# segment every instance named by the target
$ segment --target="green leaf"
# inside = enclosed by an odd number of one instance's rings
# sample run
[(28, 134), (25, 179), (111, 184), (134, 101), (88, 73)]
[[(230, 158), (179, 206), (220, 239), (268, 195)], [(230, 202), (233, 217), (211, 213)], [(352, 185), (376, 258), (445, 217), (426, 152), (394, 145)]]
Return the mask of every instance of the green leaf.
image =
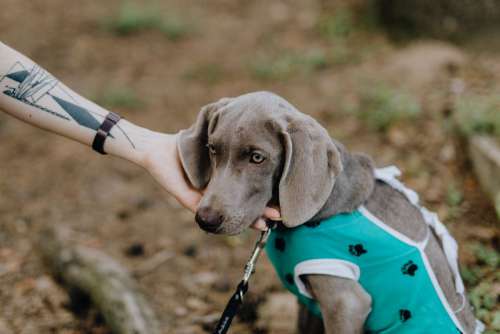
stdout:
[(494, 313), (493, 311), (491, 326), (493, 329), (500, 330), (500, 311), (495, 311)]
[(500, 254), (492, 248), (479, 243), (476, 243), (473, 247), (474, 253), (478, 260), (483, 263), (493, 268), (497, 268), (500, 264)]

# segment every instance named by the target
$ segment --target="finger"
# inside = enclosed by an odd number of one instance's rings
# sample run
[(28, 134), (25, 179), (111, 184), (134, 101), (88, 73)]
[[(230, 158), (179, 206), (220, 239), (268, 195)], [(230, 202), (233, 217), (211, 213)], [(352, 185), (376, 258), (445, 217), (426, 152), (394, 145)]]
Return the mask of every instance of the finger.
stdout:
[(204, 194), (204, 190), (195, 189), (186, 184), (181, 184), (183, 185), (179, 186), (183, 189), (179, 189), (174, 193), (179, 194), (175, 196), (183, 206), (187, 208), (193, 212), (196, 212), (199, 206), (199, 204)]
[(281, 219), (281, 215), (279, 210), (275, 208), (270, 207), (266, 207), (265, 211), (264, 212), (264, 217), (265, 217), (272, 220), (279, 220)]
[(191, 187), (186, 183), (177, 179), (173, 182), (164, 175), (154, 175), (156, 180), (172, 195), (185, 207), (193, 212), (195, 212), (201, 199), (202, 195), (199, 191)]
[(263, 219), (261, 218), (260, 218), (252, 225), (252, 229), (253, 228), (260, 231), (266, 231), (268, 229), (267, 225)]
[(195, 212), (197, 209), (202, 196), (199, 192), (189, 189), (185, 189), (179, 197), (177, 197), (178, 201), (185, 207), (193, 212)]

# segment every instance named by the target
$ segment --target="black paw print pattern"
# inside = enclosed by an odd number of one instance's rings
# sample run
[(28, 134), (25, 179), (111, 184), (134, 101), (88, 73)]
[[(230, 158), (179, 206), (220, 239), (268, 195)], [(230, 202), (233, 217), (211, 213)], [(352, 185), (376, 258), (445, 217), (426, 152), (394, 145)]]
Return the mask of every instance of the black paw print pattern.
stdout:
[(367, 251), (362, 244), (357, 244), (353, 245), (349, 245), (349, 253), (355, 256), (359, 256), (358, 257), (366, 253), (367, 253)]
[(401, 271), (404, 275), (414, 276), (416, 271), (418, 270), (418, 267), (414, 262), (410, 260), (402, 266)]
[(279, 237), (275, 239), (274, 245), (277, 250), (281, 252), (284, 252), (286, 247), (286, 244), (284, 239), (280, 237)]
[(410, 311), (406, 309), (400, 309), (399, 312), (399, 314), (401, 322), (405, 322), (411, 318), (411, 316), (412, 316)]
[(294, 283), (294, 278), (292, 274), (288, 273), (287, 275), (286, 273), (285, 280), (291, 285), (295, 284)]

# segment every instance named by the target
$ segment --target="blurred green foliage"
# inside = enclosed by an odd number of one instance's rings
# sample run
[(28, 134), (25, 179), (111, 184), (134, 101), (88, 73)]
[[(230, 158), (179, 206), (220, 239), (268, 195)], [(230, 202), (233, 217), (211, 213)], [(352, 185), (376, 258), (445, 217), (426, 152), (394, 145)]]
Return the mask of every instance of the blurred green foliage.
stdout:
[(494, 199), (494, 205), (497, 216), (500, 221), (500, 192), (499, 192)]
[(141, 107), (145, 105), (144, 101), (140, 99), (134, 91), (127, 88), (119, 87), (112, 87), (101, 91), (92, 99), (98, 104), (104, 106), (108, 108), (116, 108), (135, 109)]
[(500, 254), (490, 247), (488, 247), (480, 243), (477, 243), (472, 246), (475, 255), (479, 264), (484, 264), (492, 268), (498, 268), (500, 265)]
[[(491, 323), (491, 327), (495, 330), (499, 330), (496, 332), (500, 331), (500, 311), (497, 311), (493, 313), (491, 319), (492, 319)], [(492, 333), (493, 333), (493, 331), (489, 332)], [(486, 332), (485, 334), (487, 334)]]
[[(251, 60), (249, 68), (253, 77), (260, 80), (283, 80), (299, 74), (309, 74), (332, 66), (358, 63), (365, 56), (376, 48), (376, 46), (366, 44), (366, 39), (359, 38), (363, 31), (365, 33), (370, 29), (365, 29), (370, 25), (365, 18), (366, 14), (359, 17), (354, 15), (350, 8), (338, 8), (333, 11), (324, 14), (320, 16), (314, 26), (314, 32), (316, 36), (328, 42), (328, 46), (318, 47), (307, 50), (294, 51), (286, 50), (280, 50), (279, 53), (262, 54), (258, 55)], [(358, 39), (363, 40), (362, 44), (357, 42)]]
[(500, 306), (498, 302), (499, 297), (498, 285), (500, 281), (500, 272), (498, 268), (500, 264), (500, 254), (492, 247), (481, 242), (474, 242), (466, 245), (472, 252), (476, 260), (476, 264), (462, 267), (461, 271), (464, 281), (469, 287), (469, 299), (475, 310), (476, 315), (479, 319), (487, 324), (489, 329), (486, 333), (497, 333), (500, 329)]
[(349, 111), (354, 112), (372, 128), (378, 131), (384, 131), (397, 122), (414, 119), (421, 113), (421, 108), (417, 99), (401, 90), (392, 88), (384, 84), (378, 83), (377, 84), (363, 85), (359, 93), (359, 101), (358, 105)]
[(482, 96), (478, 95), (470, 95), (468, 96), (464, 96), (458, 99), (455, 108), (454, 117), (461, 132), (467, 135), (476, 134), (484, 134), (498, 136), (500, 137), (500, 95), (486, 95)]
[(174, 41), (186, 36), (191, 30), (190, 25), (178, 17), (173, 15), (166, 17), (156, 8), (149, 6), (142, 6), (136, 5), (130, 2), (125, 2), (114, 15), (105, 19), (104, 24), (111, 31), (118, 35), (128, 35), (148, 30), (156, 30), (161, 32), (169, 39)]
[(304, 53), (294, 52), (284, 52), (275, 57), (264, 55), (259, 56), (254, 60), (250, 62), (250, 69), (253, 76), (258, 79), (263, 80), (281, 80), (286, 79), (293, 75), (301, 73), (308, 73), (324, 69), (329, 65), (327, 56), (323, 50), (319, 49), (313, 49)]
[(321, 37), (331, 40), (346, 39), (355, 29), (352, 12), (347, 9), (342, 8), (337, 10), (333, 13), (326, 15), (321, 16), (317, 23), (317, 30)]
[(329, 60), (332, 65), (341, 65), (357, 63), (361, 60), (361, 52), (355, 52), (349, 47), (349, 43), (345, 41), (337, 41), (330, 51), (330, 55)]
[(446, 198), (447, 204), (451, 207), (455, 207), (461, 204), (464, 198), (463, 194), (459, 188), (454, 184), (450, 184), (447, 189)]
[[(487, 282), (482, 282), (472, 289), (469, 294), (470, 301), (475, 309), (476, 316), (482, 321), (490, 324), (491, 329), (500, 330), (500, 327), (498, 327), (498, 320), (497, 318), (500, 311), (494, 309), (497, 305), (497, 300), (498, 296), (493, 293), (491, 283)], [(494, 322), (496, 319), (496, 325)]]
[(353, 14), (347, 9), (340, 9), (332, 13), (321, 16), (316, 24), (316, 30), (319, 36), (327, 40), (333, 44), (328, 59), (332, 64), (339, 65), (347, 64), (351, 62), (360, 55), (359, 53), (353, 52), (353, 48), (350, 46), (349, 39), (350, 36), (356, 28), (353, 21)]
[(463, 210), (460, 205), (464, 199), (464, 195), (462, 191), (454, 182), (448, 185), (446, 192), (446, 202), (449, 207), (449, 210), (446, 219), (448, 220), (453, 219), (457, 219), (462, 213), (463, 215)]
[(197, 64), (188, 70), (184, 74), (184, 78), (191, 80), (196, 80), (208, 84), (214, 84), (221, 81), (225, 75), (223, 67), (218, 63), (205, 63), (203, 64)]
[(466, 284), (470, 286), (477, 285), (480, 279), (483, 275), (482, 268), (476, 265), (472, 266), (462, 266), (461, 269), (461, 274), (463, 279)]
[(353, 11), (350, 7), (342, 6), (320, 16), (315, 25), (315, 31), (319, 37), (330, 43), (331, 47), (328, 53), (328, 62), (333, 65), (339, 65), (357, 63), (368, 53), (372, 52), (378, 46), (368, 43), (367, 45), (367, 40), (364, 36), (372, 34), (378, 27), (378, 22), (373, 18), (377, 16), (374, 13), (373, 6), (367, 5), (361, 10)]

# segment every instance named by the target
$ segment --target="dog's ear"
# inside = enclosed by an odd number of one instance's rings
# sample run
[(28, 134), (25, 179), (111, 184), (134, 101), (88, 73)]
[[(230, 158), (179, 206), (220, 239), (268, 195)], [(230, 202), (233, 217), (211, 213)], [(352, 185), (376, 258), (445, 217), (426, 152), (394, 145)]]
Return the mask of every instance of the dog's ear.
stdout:
[(230, 98), (224, 98), (216, 102), (209, 104), (203, 107), (200, 112), (195, 123), (190, 128), (180, 131), (177, 142), (177, 146), (181, 163), (187, 177), (193, 186), (198, 189), (205, 188), (209, 180), (211, 172), (211, 168), (208, 148), (207, 146), (209, 134), (213, 132), (217, 123), (218, 116), (221, 109), (233, 100)]
[(281, 213), (284, 225), (288, 227), (294, 227), (308, 221), (322, 208), (332, 192), (336, 176), (342, 171), (342, 165), (340, 153), (332, 141), (327, 131), (313, 119), (304, 115), (294, 115), (288, 122), (283, 132), (285, 161), (279, 185), (279, 197)]

